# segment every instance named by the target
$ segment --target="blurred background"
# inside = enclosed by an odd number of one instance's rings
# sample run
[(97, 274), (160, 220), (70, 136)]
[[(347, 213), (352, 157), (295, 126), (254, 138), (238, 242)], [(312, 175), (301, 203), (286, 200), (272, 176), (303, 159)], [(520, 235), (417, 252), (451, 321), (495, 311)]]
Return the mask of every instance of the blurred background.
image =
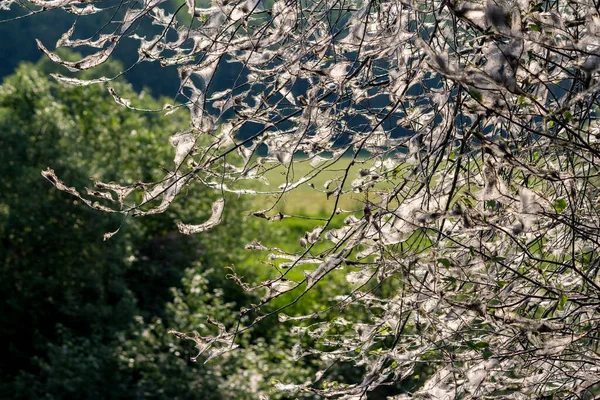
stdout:
[[(167, 137), (188, 127), (185, 111), (165, 117), (162, 113), (139, 113), (119, 107), (102, 86), (66, 87), (49, 78), (51, 72), (67, 73), (42, 57), (34, 41), (38, 37), (52, 49), (54, 43), (71, 25), (75, 17), (64, 12), (54, 11), (0, 24), (0, 175), (0, 344), (0, 399), (234, 399), (257, 398), (261, 393), (276, 399), (282, 396), (270, 391), (274, 379), (302, 380), (315, 372), (309, 361), (297, 363), (283, 354), (290, 351), (295, 339), (272, 324), (263, 324), (238, 339), (242, 349), (206, 364), (189, 361), (196, 353), (192, 343), (179, 340), (167, 332), (171, 329), (207, 334), (212, 331), (206, 320), (208, 315), (231, 326), (237, 322), (236, 310), (257, 300), (226, 278), (226, 266), (234, 266), (240, 275), (253, 280), (269, 275), (258, 259), (249, 258), (243, 247), (258, 236), (284, 242), (300, 228), (283, 224), (267, 229), (243, 212), (250, 207), (245, 199), (231, 199), (222, 225), (205, 234), (186, 238), (177, 232), (175, 220), (198, 223), (206, 219), (216, 194), (198, 188), (184, 195), (164, 214), (132, 220), (91, 210), (71, 196), (57, 190), (39, 174), (49, 166), (67, 183), (81, 190), (92, 185), (91, 176), (110, 183), (160, 180), (171, 166), (174, 153)], [(178, 86), (177, 70), (166, 71), (146, 63), (112, 84), (117, 92), (146, 108), (161, 109), (164, 102), (172, 102)], [(114, 76), (138, 59), (134, 43), (123, 42), (114, 58), (100, 69), (77, 77)], [(81, 35), (92, 35), (103, 20), (83, 17), (76, 26)], [(3, 11), (2, 20), (22, 15), (22, 11)], [(109, 241), (103, 241), (103, 234), (123, 226)], [(81, 55), (61, 53), (67, 58)]]
[[(230, 327), (238, 323), (238, 310), (260, 300), (227, 278), (232, 266), (246, 281), (259, 282), (274, 276), (265, 254), (245, 251), (243, 246), (257, 239), (266, 245), (300, 252), (299, 238), (323, 222), (318, 220), (289, 218), (274, 224), (249, 215), (261, 200), (229, 197), (223, 224), (208, 232), (190, 237), (177, 233), (176, 220), (197, 224), (207, 219), (217, 193), (196, 186), (180, 195), (164, 214), (128, 219), (92, 210), (70, 195), (56, 190), (40, 173), (51, 167), (64, 182), (83, 192), (93, 185), (90, 176), (105, 182), (128, 183), (162, 179), (172, 167), (174, 151), (169, 144), (169, 136), (188, 127), (187, 111), (170, 114), (131, 111), (116, 104), (104, 86), (70, 87), (57, 83), (49, 73), (69, 74), (42, 56), (34, 41), (39, 37), (49, 49), (72, 24), (76, 17), (58, 10), (18, 19), (22, 10), (3, 11), (0, 31), (0, 239), (0, 399), (256, 399), (262, 395), (274, 399), (295, 398), (273, 390), (274, 383), (305, 382), (324, 366), (322, 360), (308, 356), (295, 361), (291, 350), (299, 340), (273, 317), (236, 338), (240, 348), (206, 364), (190, 360), (197, 352), (193, 343), (176, 339), (169, 331), (215, 333), (207, 321), (208, 315)], [(141, 108), (161, 110), (165, 103), (175, 104), (178, 85), (177, 71), (144, 62), (111, 84), (119, 94)], [(336, 200), (303, 185), (299, 194), (283, 197), (279, 209), (285, 212), (318, 218), (327, 216)], [(325, 285), (317, 286), (285, 312), (291, 315), (313, 313), (335, 303), (328, 299), (348, 284), (343, 277), (334, 277)], [(124, 40), (112, 58), (99, 69), (77, 75), (80, 79), (117, 75), (137, 61), (136, 43)], [(332, 365), (322, 386), (361, 379), (363, 370), (347, 365)], [(77, 20), (77, 37), (90, 37), (107, 22), (103, 14)], [(285, 168), (268, 170), (267, 177), (275, 188), (286, 179)], [(216, 81), (225, 86), (240, 73), (233, 68), (224, 68)], [(312, 182), (318, 187), (332, 177), (327, 171)], [(356, 206), (354, 199), (344, 198), (338, 205), (345, 208)], [(63, 58), (80, 59), (81, 54), (59, 52)], [(294, 297), (282, 298), (270, 306), (275, 309)], [(108, 241), (103, 241), (104, 233), (121, 230)], [(384, 398), (384, 391), (369, 394), (369, 399)], [(370, 318), (359, 309), (354, 319)], [(343, 161), (338, 171), (345, 171), (348, 161)], [(333, 309), (327, 319), (339, 317)], [(302, 279), (300, 271), (289, 276)], [(336, 218), (331, 226), (342, 224)]]

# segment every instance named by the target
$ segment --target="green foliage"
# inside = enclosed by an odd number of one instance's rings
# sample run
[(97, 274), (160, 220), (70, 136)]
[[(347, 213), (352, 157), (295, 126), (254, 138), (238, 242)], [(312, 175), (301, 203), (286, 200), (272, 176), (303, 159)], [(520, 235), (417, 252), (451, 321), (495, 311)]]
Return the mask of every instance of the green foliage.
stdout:
[[(122, 264), (128, 252), (124, 239), (116, 240), (111, 247), (102, 242), (98, 230), (109, 229), (119, 223), (117, 219), (103, 216), (86, 209), (74, 208), (74, 200), (56, 192), (39, 175), (42, 168), (51, 163), (72, 182), (83, 182), (85, 175), (69, 161), (79, 150), (69, 148), (67, 138), (87, 133), (79, 130), (63, 102), (58, 102), (52, 91), (58, 87), (40, 76), (36, 71), (24, 66), (0, 88), (0, 171), (3, 177), (0, 187), (0, 201), (2, 205), (0, 267), (1, 312), (5, 319), (0, 332), (4, 345), (0, 358), (11, 362), (1, 366), (2, 392), (13, 392), (16, 399), (36, 397), (41, 384), (39, 377), (48, 378), (46, 385), (53, 386), (50, 377), (45, 377), (43, 372), (48, 361), (45, 355), (58, 354), (56, 348), (64, 345), (65, 336), (94, 337), (101, 341), (107, 341), (113, 332), (126, 328), (135, 309), (135, 298), (125, 285)], [(11, 388), (11, 381), (18, 373), (17, 388)]]
[[(246, 277), (258, 279), (255, 262), (241, 257), (240, 249), (255, 236), (239, 215), (245, 201), (231, 197), (223, 223), (208, 234), (184, 237), (176, 232), (175, 220), (207, 219), (212, 201), (220, 193), (189, 193), (163, 214), (134, 220), (98, 213), (52, 187), (39, 173), (48, 166), (78, 190), (91, 185), (89, 174), (104, 181), (117, 180), (158, 179), (165, 173), (158, 167), (172, 168), (172, 148), (163, 145), (171, 133), (186, 127), (178, 112), (168, 118), (158, 113), (136, 113), (118, 106), (102, 86), (67, 87), (45, 77), (53, 66), (44, 60), (37, 65), (23, 64), (0, 88), (0, 228), (0, 311), (4, 318), (1, 327), (0, 398), (96, 399), (107, 398), (207, 399), (250, 398), (271, 391), (271, 380), (308, 376), (310, 369), (281, 355), (292, 348), (290, 333), (276, 333), (266, 328), (240, 339), (243, 349), (207, 365), (189, 361), (196, 352), (192, 346), (182, 350), (181, 341), (167, 333), (172, 329), (205, 333), (207, 315), (235, 324), (238, 316), (231, 311), (253, 300), (236, 284), (224, 278), (226, 271), (213, 271), (210, 266), (234, 265), (240, 267)], [(145, 108), (161, 108), (160, 104), (149, 96), (137, 95), (127, 83), (113, 82), (116, 91)], [(122, 226), (120, 233), (104, 243), (101, 235)], [(120, 66), (108, 62), (106, 70), (119, 70)]]
[[(140, 317), (137, 321), (137, 330), (132, 337), (120, 345), (119, 352), (123, 367), (135, 370), (143, 376), (136, 384), (157, 398), (174, 399), (255, 399), (260, 394), (266, 394), (273, 398), (279, 398), (278, 394), (272, 391), (272, 381), (276, 379), (285, 381), (309, 377), (311, 370), (303, 363), (295, 363), (291, 357), (282, 355), (285, 350), (291, 350), (291, 338), (289, 333), (267, 336), (244, 335), (237, 339), (243, 350), (230, 352), (204, 365), (201, 357), (196, 363), (189, 360), (198, 353), (191, 343), (182, 349), (182, 341), (170, 334), (164, 320), (156, 319), (147, 324)], [(225, 302), (226, 294), (222, 289), (211, 287), (211, 282), (218, 273), (212, 270), (201, 272), (196, 268), (186, 269), (183, 287), (172, 290), (173, 298), (166, 306), (166, 319), (171, 320), (171, 324), (188, 333), (197, 332), (201, 335), (212, 333), (214, 328), (207, 323), (207, 317), (218, 318), (229, 327), (237, 323), (237, 315), (231, 312), (235, 304)]]

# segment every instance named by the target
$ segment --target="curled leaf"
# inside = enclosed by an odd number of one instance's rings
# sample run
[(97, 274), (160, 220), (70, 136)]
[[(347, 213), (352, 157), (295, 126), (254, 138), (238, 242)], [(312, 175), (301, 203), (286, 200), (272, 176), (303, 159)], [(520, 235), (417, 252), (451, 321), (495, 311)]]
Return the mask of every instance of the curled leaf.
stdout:
[(181, 233), (188, 235), (203, 232), (212, 228), (220, 223), (221, 221), (225, 203), (224, 199), (219, 199), (213, 203), (212, 208), (212, 215), (207, 221), (202, 224), (198, 225), (188, 225), (178, 221), (177, 225)]

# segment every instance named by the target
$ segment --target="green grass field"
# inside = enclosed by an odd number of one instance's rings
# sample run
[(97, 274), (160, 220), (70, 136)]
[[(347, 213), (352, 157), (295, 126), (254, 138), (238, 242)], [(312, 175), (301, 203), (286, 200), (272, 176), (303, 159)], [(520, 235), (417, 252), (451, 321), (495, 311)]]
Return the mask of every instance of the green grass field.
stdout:
[[(276, 191), (287, 182), (290, 186), (305, 177), (311, 176), (318, 172), (314, 177), (301, 184), (290, 192), (283, 195), (261, 195), (255, 200), (263, 207), (277, 202), (275, 210), (290, 214), (312, 216), (327, 216), (334, 210), (337, 196), (333, 195), (327, 196), (327, 191), (331, 192), (343, 184), (344, 193), (340, 196), (337, 207), (346, 210), (355, 210), (362, 209), (361, 203), (365, 198), (365, 194), (352, 191), (352, 182), (357, 178), (359, 170), (371, 167), (373, 160), (359, 160), (350, 165), (352, 158), (344, 157), (332, 164), (326, 162), (319, 166), (324, 169), (320, 172), (311, 166), (309, 160), (297, 160), (289, 167), (280, 165), (266, 170), (264, 176), (269, 181), (269, 185), (259, 184), (256, 190), (263, 191)], [(328, 189), (324, 186), (329, 181)]]

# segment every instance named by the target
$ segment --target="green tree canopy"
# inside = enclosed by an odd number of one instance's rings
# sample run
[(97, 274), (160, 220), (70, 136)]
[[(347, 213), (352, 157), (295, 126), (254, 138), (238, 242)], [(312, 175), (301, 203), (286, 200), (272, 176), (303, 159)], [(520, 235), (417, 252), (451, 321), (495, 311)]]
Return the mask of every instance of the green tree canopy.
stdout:
[[(207, 215), (215, 195), (207, 191), (187, 196), (180, 207), (171, 207), (167, 213), (143, 219), (128, 219), (91, 210), (70, 196), (55, 190), (39, 173), (50, 165), (78, 188), (91, 187), (90, 175), (108, 182), (126, 174), (131, 183), (138, 179), (159, 180), (162, 166), (172, 163), (173, 148), (165, 143), (170, 133), (184, 126), (177, 112), (168, 118), (158, 113), (132, 113), (118, 106), (103, 86), (69, 87), (46, 77), (54, 68), (46, 60), (36, 65), (24, 63), (0, 87), (0, 215), (0, 315), (4, 316), (0, 329), (0, 398), (76, 398), (81, 399), (138, 398), (193, 399), (250, 398), (270, 385), (270, 361), (283, 362), (275, 355), (283, 345), (279, 337), (261, 341), (252, 336), (243, 339), (248, 350), (207, 366), (190, 361), (196, 350), (183, 350), (169, 329), (192, 331), (206, 324), (206, 317), (213, 314), (230, 325), (237, 323), (233, 310), (251, 300), (237, 284), (226, 280), (222, 265), (238, 265), (245, 262), (237, 248), (251, 239), (252, 229), (242, 229), (240, 213), (231, 213), (226, 224), (204, 236), (184, 237), (176, 233), (176, 220)], [(113, 82), (113, 87), (151, 109), (159, 103), (147, 95), (136, 94), (126, 82)], [(251, 363), (250, 356), (263, 361), (260, 376)], [(104, 242), (101, 234), (120, 228), (119, 234)], [(104, 72), (121, 67), (113, 62), (104, 65)], [(288, 374), (300, 374), (300, 369), (287, 365)], [(253, 376), (252, 387), (241, 371)], [(243, 201), (234, 199), (239, 209), (243, 208)]]

